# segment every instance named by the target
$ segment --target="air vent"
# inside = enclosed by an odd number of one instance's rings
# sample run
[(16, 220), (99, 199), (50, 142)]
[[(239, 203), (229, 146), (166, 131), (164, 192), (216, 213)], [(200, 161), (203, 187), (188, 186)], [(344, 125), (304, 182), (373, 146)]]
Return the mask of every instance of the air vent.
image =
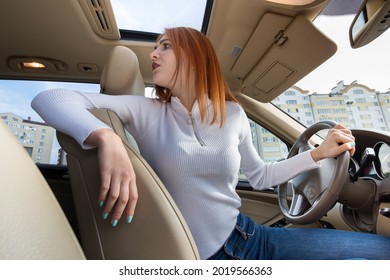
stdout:
[(105, 15), (106, 13), (105, 9), (100, 0), (90, 0), (91, 5), (92, 13), (94, 12), (94, 16), (96, 17), (96, 22), (98, 23), (101, 28), (103, 32), (111, 32), (112, 29), (111, 29), (109, 21), (108, 22)]
[(78, 0), (92, 28), (97, 35), (103, 38), (107, 39), (116, 40), (120, 39), (120, 34), (116, 23), (111, 4), (109, 0)]

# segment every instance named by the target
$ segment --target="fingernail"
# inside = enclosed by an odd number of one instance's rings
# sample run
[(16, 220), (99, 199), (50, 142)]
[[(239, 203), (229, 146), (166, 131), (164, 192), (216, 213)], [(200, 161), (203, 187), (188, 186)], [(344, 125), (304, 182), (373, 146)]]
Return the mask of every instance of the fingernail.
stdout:
[(104, 205), (104, 201), (99, 201), (99, 207), (102, 207)]
[(356, 146), (355, 142), (350, 142), (349, 144), (350, 148), (354, 148)]
[(103, 215), (103, 219), (107, 220), (105, 219), (107, 219), (109, 214), (108, 213), (104, 213)]
[(113, 226), (111, 227), (116, 227), (118, 223), (118, 220), (113, 220), (111, 224)]
[(129, 225), (132, 221), (133, 218), (130, 214), (127, 218), (127, 222)]

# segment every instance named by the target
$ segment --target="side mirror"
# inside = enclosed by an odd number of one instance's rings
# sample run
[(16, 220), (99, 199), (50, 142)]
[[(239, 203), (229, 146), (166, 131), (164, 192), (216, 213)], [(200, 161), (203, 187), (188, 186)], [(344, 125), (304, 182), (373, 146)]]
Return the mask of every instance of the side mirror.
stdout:
[(369, 43), (374, 40), (387, 30), (390, 26), (390, 0), (365, 0), (359, 9), (350, 27), (349, 32), (350, 42), (352, 48), (358, 48), (363, 46)]

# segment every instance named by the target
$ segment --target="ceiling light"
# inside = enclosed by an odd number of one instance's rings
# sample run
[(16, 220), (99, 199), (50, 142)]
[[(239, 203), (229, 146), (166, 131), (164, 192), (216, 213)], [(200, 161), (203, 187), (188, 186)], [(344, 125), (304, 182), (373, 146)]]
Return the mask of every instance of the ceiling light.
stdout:
[(42, 57), (37, 57), (13, 56), (8, 59), (8, 64), (10, 68), (15, 71), (37, 72), (43, 72), (54, 73), (58, 71), (68, 71), (68, 66), (64, 62), (55, 59)]
[(266, 1), (280, 4), (291, 5), (301, 6), (309, 4), (315, 1), (313, 0), (268, 0)]
[(47, 67), (42, 63), (38, 62), (31, 61), (29, 62), (22, 62), (21, 65), (23, 68), (38, 69), (43, 69)]

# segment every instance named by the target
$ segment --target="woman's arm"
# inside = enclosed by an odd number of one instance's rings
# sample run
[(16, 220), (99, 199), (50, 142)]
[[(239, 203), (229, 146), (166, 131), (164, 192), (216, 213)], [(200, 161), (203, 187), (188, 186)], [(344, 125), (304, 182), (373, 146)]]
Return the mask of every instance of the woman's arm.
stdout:
[(109, 129), (104, 128), (96, 130), (90, 134), (86, 140), (88, 144), (98, 147), (98, 154), (99, 172), (101, 176), (101, 183), (98, 201), (99, 205), (103, 208), (103, 218), (108, 219), (109, 213), (113, 212), (110, 220), (113, 227), (116, 226), (121, 217), (123, 212), (125, 213), (127, 222), (130, 223), (134, 215), (136, 205), (138, 198), (138, 193), (136, 183), (136, 176), (131, 162), (119, 136)]
[[(100, 94), (89, 94), (67, 89), (55, 89), (42, 92), (33, 99), (31, 105), (34, 110), (50, 125), (56, 129), (72, 137), (84, 148), (92, 148), (85, 141), (89, 135), (95, 130), (103, 128), (108, 128), (108, 126), (91, 114), (87, 109), (104, 108), (114, 111), (125, 124), (135, 126), (137, 119), (133, 116), (137, 116), (141, 113), (142, 104), (147, 101), (145, 97), (124, 95), (122, 96), (112, 96)], [(139, 127), (139, 131), (145, 128)]]
[(125, 211), (128, 223), (132, 219), (138, 195), (135, 180), (135, 174), (131, 163), (120, 138), (106, 125), (90, 113), (87, 109), (100, 108), (104, 108), (112, 110), (117, 113), (122, 120), (127, 117), (132, 123), (134, 114), (138, 114), (137, 109), (143, 107), (136, 102), (146, 98), (131, 96), (110, 96), (99, 94), (86, 94), (75, 91), (63, 89), (44, 91), (35, 97), (31, 105), (46, 122), (55, 128), (73, 137), (79, 144), (85, 148), (94, 147), (98, 148), (99, 167), (102, 181), (98, 201), (99, 205), (104, 206), (103, 211), (103, 216), (106, 220), (112, 211), (111, 223), (115, 227), (124, 211)]
[(269, 188), (286, 182), (303, 172), (319, 167), (318, 161), (325, 158), (335, 157), (343, 152), (348, 151), (353, 154), (355, 150), (354, 138), (350, 130), (341, 125), (338, 125), (329, 131), (328, 135), (320, 146), (312, 150), (301, 153), (291, 158), (281, 161), (270, 163), (265, 163), (259, 156), (252, 143), (252, 139), (247, 118), (242, 127), (244, 128), (243, 139), (239, 146), (241, 157), (241, 168), (251, 184), (253, 188), (261, 190)]

